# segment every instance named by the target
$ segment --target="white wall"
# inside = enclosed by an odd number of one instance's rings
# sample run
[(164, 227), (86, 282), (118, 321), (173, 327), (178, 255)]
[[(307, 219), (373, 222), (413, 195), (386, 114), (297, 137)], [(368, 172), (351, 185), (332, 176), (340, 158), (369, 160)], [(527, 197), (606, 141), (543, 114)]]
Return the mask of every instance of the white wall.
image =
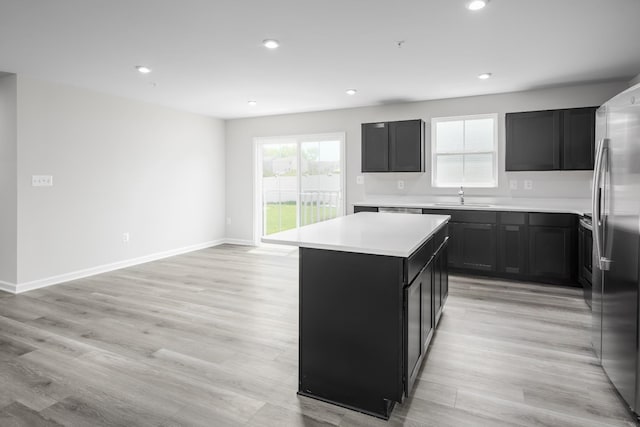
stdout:
[(15, 284), (17, 275), (17, 200), (16, 177), (17, 143), (16, 94), (17, 80), (15, 75), (0, 76), (0, 289), (5, 288), (1, 282)]
[[(411, 196), (440, 195), (456, 194), (450, 189), (437, 189), (430, 186), (430, 164), (424, 174), (406, 173), (365, 174), (365, 185), (356, 185), (356, 176), (360, 174), (361, 150), (360, 124), (365, 122), (386, 121), (422, 118), (429, 124), (431, 117), (439, 117), (491, 113), (499, 113), (499, 139), (500, 161), (499, 188), (491, 190), (469, 189), (465, 191), (468, 196), (556, 197), (589, 198), (589, 183), (592, 173), (583, 171), (563, 172), (504, 172), (504, 113), (509, 112), (589, 106), (599, 105), (627, 87), (627, 82), (613, 82), (491, 95), (319, 112), (230, 120), (226, 123), (227, 193), (226, 202), (227, 216), (231, 221), (226, 230), (227, 238), (248, 242), (252, 241), (253, 231), (253, 160), (253, 137), (259, 137), (336, 132), (346, 132), (346, 186), (347, 206), (352, 210), (352, 204), (370, 195), (383, 194), (401, 194)], [(509, 179), (517, 179), (522, 188), (524, 178), (534, 180), (534, 190), (509, 191)], [(427, 130), (427, 159), (430, 160), (430, 126)], [(405, 190), (396, 190), (396, 182), (399, 178), (405, 181)]]
[[(225, 168), (224, 121), (71, 87), (48, 83), (18, 76), (18, 235), (17, 282), (28, 288), (40, 284), (128, 261), (208, 244), (224, 238)], [(31, 177), (35, 174), (53, 174), (54, 187), (31, 187)], [(130, 233), (130, 242), (126, 245), (121, 238), (124, 232)]]

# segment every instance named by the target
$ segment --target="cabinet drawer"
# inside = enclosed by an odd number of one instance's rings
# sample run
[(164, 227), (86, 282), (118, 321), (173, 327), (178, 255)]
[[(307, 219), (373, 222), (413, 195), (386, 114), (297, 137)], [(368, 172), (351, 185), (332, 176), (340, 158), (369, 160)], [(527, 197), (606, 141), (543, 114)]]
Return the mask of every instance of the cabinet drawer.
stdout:
[(406, 284), (410, 284), (423, 268), (431, 259), (434, 253), (434, 238), (432, 237), (426, 242), (408, 258), (406, 265)]
[(504, 225), (526, 225), (527, 213), (523, 212), (499, 212), (500, 223)]
[(542, 213), (529, 213), (529, 225), (534, 226), (561, 227), (577, 227), (577, 219), (576, 215), (570, 214)]
[(437, 231), (435, 235), (433, 237), (433, 246), (434, 252), (438, 250), (448, 236), (448, 224), (445, 224), (441, 229)]

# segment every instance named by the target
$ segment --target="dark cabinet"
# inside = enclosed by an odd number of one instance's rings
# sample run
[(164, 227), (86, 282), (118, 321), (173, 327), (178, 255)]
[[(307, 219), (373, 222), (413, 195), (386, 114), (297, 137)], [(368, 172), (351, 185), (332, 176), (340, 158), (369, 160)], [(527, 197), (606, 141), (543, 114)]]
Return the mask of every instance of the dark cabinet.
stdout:
[(434, 304), (434, 326), (439, 322), (442, 310), (448, 296), (448, 241), (446, 239), (433, 262), (433, 286), (434, 290), (433, 294)]
[(389, 127), (387, 122), (373, 123), (362, 124), (361, 128), (362, 134), (362, 172), (385, 172), (389, 171)]
[(450, 237), (449, 241), (448, 256), (449, 266), (453, 268), (462, 268), (462, 228), (463, 224), (459, 223), (451, 222), (449, 224), (449, 235)]
[(542, 279), (557, 283), (570, 283), (575, 282), (577, 270), (577, 241), (576, 237), (577, 229), (577, 222), (574, 215), (558, 214), (549, 214), (531, 213), (529, 220), (529, 275), (534, 278)]
[(423, 351), (425, 354), (431, 339), (435, 325), (435, 321), (433, 309), (433, 299), (434, 283), (435, 285), (433, 263), (430, 263), (423, 272), (421, 277), (422, 289), (422, 339)]
[(362, 124), (362, 172), (424, 172), (424, 122), (418, 118), (417, 120), (371, 123)]
[(496, 271), (496, 236), (494, 224), (461, 224), (461, 247), (460, 264), (461, 268), (484, 271)]
[(505, 157), (506, 171), (582, 170), (593, 169), (593, 165), (595, 138), (595, 112), (597, 107), (580, 108), (512, 113), (507, 113), (505, 118), (506, 124), (506, 152)]
[(422, 276), (418, 276), (411, 285), (405, 288), (405, 321), (406, 347), (405, 362), (407, 383), (405, 392), (408, 393), (412, 388), (420, 366), (424, 349), (422, 337), (423, 295), (423, 285)]
[(507, 275), (523, 275), (527, 274), (527, 254), (528, 250), (527, 245), (527, 214), (520, 212), (501, 212), (499, 217), (498, 234), (497, 238), (498, 242), (498, 272)]
[(496, 240), (495, 226), (496, 222), (496, 212), (486, 211), (456, 210), (423, 209), (423, 214), (450, 215), (448, 248), (447, 253), (449, 268), (474, 271), (495, 271), (497, 267)]
[(586, 108), (578, 108), (563, 111), (563, 152), (562, 161), (564, 170), (588, 170), (593, 169), (594, 165), (595, 137), (595, 117), (596, 107), (590, 107)]
[[(590, 237), (582, 236), (584, 243), (578, 251), (578, 225), (577, 216), (573, 214), (524, 212), (503, 212), (460, 209), (443, 209), (423, 208), (422, 214), (449, 215), (447, 249), (441, 256), (448, 268), (455, 272), (533, 281), (553, 284), (576, 285), (580, 278), (580, 269), (586, 275), (590, 276), (590, 268), (585, 265), (591, 262), (591, 246), (584, 248), (583, 246), (591, 245)], [(438, 268), (438, 260), (433, 260), (433, 310), (436, 320), (441, 304), (445, 301), (448, 291), (447, 280), (440, 275), (440, 271), (447, 275), (447, 268)], [(414, 267), (412, 277), (416, 275), (420, 268)], [(433, 244), (441, 245), (443, 240), (441, 239)]]
[(538, 112), (507, 113), (505, 118), (506, 124), (506, 171), (556, 170), (561, 168), (560, 157), (560, 128), (561, 115), (559, 111), (536, 111)]
[[(441, 299), (442, 291), (442, 281), (448, 279), (447, 265), (442, 263), (446, 258), (446, 245), (439, 245), (440, 241), (446, 241), (447, 228), (444, 228), (420, 248), (407, 260), (406, 267), (407, 281), (415, 276), (412, 282), (404, 288), (404, 323), (405, 361), (404, 365), (405, 389), (405, 395), (409, 395), (418, 374), (422, 361), (425, 356), (445, 300)], [(414, 274), (415, 267), (422, 260), (421, 272)], [(449, 285), (445, 285), (445, 292)]]

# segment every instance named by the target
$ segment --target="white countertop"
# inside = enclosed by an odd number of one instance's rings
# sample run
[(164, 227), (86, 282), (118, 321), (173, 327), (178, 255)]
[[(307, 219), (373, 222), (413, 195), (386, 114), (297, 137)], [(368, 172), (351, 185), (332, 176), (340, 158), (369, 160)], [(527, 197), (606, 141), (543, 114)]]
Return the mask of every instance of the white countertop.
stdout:
[(389, 207), (444, 209), (482, 210), (495, 211), (516, 211), (533, 212), (582, 214), (591, 212), (591, 199), (548, 199), (502, 198), (465, 198), (465, 205), (460, 205), (458, 199), (446, 198), (437, 198), (402, 196), (373, 196), (365, 200), (354, 203), (354, 206)]
[(262, 238), (263, 242), (268, 243), (283, 244), (311, 248), (381, 255), (401, 257), (408, 257), (425, 242), (451, 218), (446, 215), (425, 215), (386, 213), (374, 213), (362, 212), (354, 215), (349, 215), (269, 235)]

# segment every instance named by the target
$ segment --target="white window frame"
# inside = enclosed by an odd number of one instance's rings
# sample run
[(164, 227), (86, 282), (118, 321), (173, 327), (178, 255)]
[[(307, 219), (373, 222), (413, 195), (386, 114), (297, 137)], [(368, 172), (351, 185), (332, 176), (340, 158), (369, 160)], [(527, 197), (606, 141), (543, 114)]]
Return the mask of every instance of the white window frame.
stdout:
[[(498, 114), (496, 113), (490, 113), (488, 114), (469, 115), (463, 116), (441, 117), (431, 119), (431, 154), (432, 176), (431, 182), (432, 187), (443, 188), (452, 188), (461, 186), (475, 188), (498, 188)], [(493, 151), (469, 151), (465, 150), (459, 151), (445, 152), (437, 153), (436, 147), (437, 145), (437, 124), (442, 122), (474, 120), (475, 119), (493, 119), (494, 123)], [(464, 172), (464, 155), (471, 154), (493, 154), (493, 179), (491, 183), (478, 183), (462, 182), (454, 184), (450, 183), (438, 183), (437, 178), (437, 155), (463, 155), (463, 174)]]

